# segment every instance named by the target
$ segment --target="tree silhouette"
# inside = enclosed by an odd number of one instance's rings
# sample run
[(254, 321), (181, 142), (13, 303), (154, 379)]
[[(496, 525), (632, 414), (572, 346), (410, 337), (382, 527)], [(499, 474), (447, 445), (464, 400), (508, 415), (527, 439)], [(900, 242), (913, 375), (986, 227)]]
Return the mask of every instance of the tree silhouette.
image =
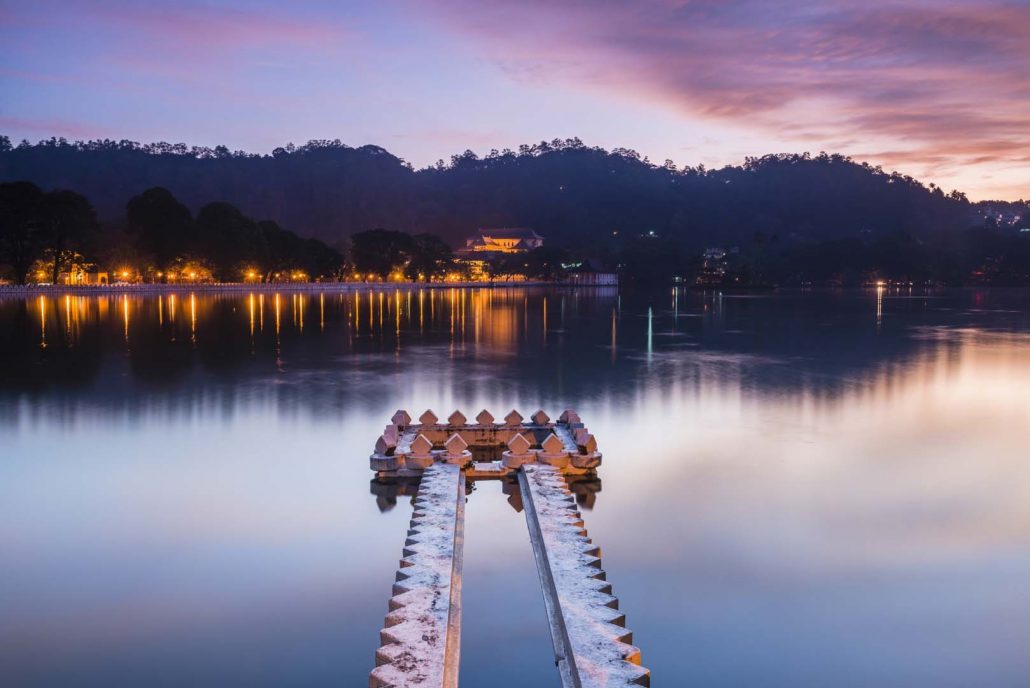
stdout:
[(412, 237), (402, 232), (378, 228), (372, 230), (356, 233), (351, 238), (351, 258), (354, 268), (362, 275), (371, 274), (385, 280), (395, 270), (406, 264), (413, 246)]
[(99, 228), (94, 208), (86, 198), (77, 192), (66, 190), (56, 190), (43, 195), (40, 204), (40, 213), (42, 247), (53, 260), (51, 281), (56, 284), (61, 273), (75, 252), (86, 251), (90, 241)]
[(193, 229), (193, 218), (188, 208), (177, 200), (166, 188), (154, 187), (130, 199), (126, 207), (126, 215), (130, 230), (134, 234), (136, 246), (141, 255), (150, 260), (157, 271), (166, 273), (169, 267), (176, 258), (189, 253), (196, 248), (196, 239)]
[(451, 259), (453, 255), (449, 246), (440, 238), (432, 234), (423, 233), (412, 236), (410, 251), (410, 259), (405, 269), (405, 276), (412, 280), (422, 279), (426, 281), (444, 276), (449, 268)]
[(42, 243), (40, 213), (43, 194), (39, 187), (29, 182), (0, 183), (0, 261), (10, 264), (16, 283), (26, 284), (29, 269), (40, 254)]

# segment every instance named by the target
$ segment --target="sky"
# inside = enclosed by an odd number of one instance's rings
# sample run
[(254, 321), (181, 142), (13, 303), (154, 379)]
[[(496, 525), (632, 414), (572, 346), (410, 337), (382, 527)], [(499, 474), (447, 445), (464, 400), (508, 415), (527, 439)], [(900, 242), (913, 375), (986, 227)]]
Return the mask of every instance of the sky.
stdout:
[(588, 145), (633, 148), (657, 163), (714, 167), (741, 163), (745, 157), (782, 152), (837, 152), (969, 194), (971, 200), (1030, 198), (1030, 0), (626, 0), (379, 0), (375, 2), (230, 0), (210, 1), (0, 0), (0, 132), (14, 140), (59, 137), (181, 142), (266, 153), (288, 142), (338, 138), (349, 145), (378, 144), (420, 168), (470, 148), (477, 153), (577, 135)]

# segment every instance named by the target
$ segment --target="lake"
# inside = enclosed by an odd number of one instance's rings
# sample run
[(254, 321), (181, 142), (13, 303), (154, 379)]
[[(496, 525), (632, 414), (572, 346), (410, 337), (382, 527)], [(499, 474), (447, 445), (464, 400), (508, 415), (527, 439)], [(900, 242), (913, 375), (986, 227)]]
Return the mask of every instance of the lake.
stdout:
[[(31, 296), (0, 301), (0, 684), (20, 686), (277, 686), (366, 685), (411, 510), (410, 498), (376, 497), (367, 458), (394, 410), (477, 413), (577, 409), (604, 453), (599, 494), (583, 515), (656, 686), (1027, 686), (1030, 677), (1030, 290), (780, 292), (759, 296), (713, 296), (672, 289), (659, 292), (530, 288), (366, 291), (349, 294)], [(558, 686), (525, 520), (495, 482), (484, 482), (468, 497), (461, 684), (468, 686)]]

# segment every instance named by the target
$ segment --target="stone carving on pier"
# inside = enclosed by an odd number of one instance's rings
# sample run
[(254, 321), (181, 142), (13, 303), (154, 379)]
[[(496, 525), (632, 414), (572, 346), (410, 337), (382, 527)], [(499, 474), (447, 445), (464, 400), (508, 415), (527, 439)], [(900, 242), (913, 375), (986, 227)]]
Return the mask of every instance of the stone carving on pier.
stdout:
[(435, 457), (433, 453), (433, 444), (425, 435), (420, 433), (411, 444), (409, 453), (405, 457), (405, 467), (419, 470), (428, 468), (434, 463)]
[(507, 469), (516, 469), (523, 465), (536, 459), (536, 454), (531, 449), (532, 443), (522, 434), (517, 434), (507, 443), (508, 449), (502, 453), (502, 465)]
[(468, 444), (459, 433), (454, 432), (445, 443), (444, 461), (451, 464), (465, 465), (471, 461), (471, 452), (467, 449)]
[(523, 416), (514, 409), (505, 416), (504, 421), (505, 426), (510, 427), (517, 427), (521, 425), (523, 421)]

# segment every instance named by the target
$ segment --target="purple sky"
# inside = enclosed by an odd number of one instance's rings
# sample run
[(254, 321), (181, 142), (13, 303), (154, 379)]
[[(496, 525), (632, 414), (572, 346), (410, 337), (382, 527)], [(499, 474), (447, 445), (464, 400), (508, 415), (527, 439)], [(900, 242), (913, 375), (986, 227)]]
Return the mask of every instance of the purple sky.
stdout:
[(111, 137), (217, 145), (265, 153), (289, 141), (336, 137), (352, 145), (375, 143), (421, 167), (469, 147), (477, 152), (578, 135), (589, 145), (633, 147), (653, 160), (719, 166), (769, 152), (836, 151), (969, 193), (972, 199), (1030, 197), (1030, 0), (826, 0), (822, 2), (681, 0), (520, 0), (381, 0), (377, 2), (150, 2), (0, 1), (0, 130), (14, 139)]

